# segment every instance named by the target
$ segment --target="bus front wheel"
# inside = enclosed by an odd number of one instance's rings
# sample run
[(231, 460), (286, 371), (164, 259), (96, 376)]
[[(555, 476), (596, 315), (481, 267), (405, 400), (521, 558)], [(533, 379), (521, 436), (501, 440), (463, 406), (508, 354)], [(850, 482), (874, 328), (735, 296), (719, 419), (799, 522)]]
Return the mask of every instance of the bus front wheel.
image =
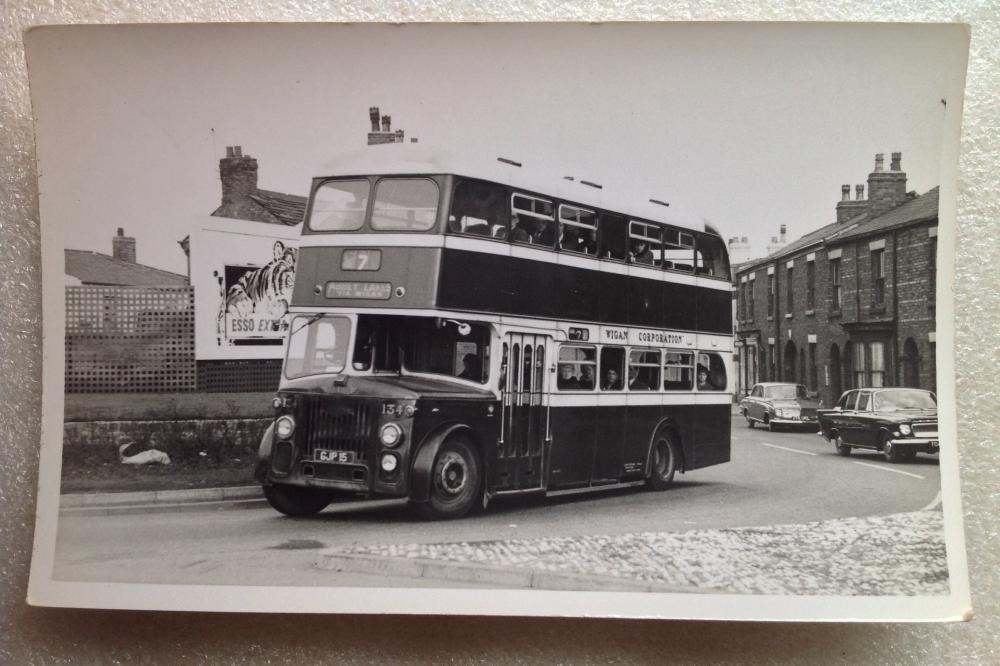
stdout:
[(651, 453), (650, 475), (647, 479), (647, 485), (650, 489), (659, 491), (668, 488), (671, 484), (678, 465), (680, 454), (680, 447), (676, 437), (671, 431), (661, 430), (655, 435)]
[(454, 437), (444, 442), (435, 456), (430, 482), (429, 500), (414, 505), (417, 512), (423, 517), (430, 520), (455, 519), (465, 516), (479, 502), (482, 485), (482, 467), (477, 451), (471, 442), (463, 437)]
[(329, 505), (333, 498), (333, 494), (327, 491), (284, 485), (269, 485), (263, 487), (263, 493), (271, 507), (283, 514), (292, 517), (302, 517), (317, 514)]

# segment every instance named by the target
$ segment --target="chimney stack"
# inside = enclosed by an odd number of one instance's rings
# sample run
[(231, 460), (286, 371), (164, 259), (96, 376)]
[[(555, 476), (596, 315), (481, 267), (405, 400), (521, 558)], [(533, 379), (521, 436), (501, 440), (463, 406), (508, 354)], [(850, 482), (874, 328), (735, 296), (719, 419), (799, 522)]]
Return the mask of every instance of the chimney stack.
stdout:
[(855, 187), (856, 195), (855, 200), (860, 201), (864, 200), (864, 184), (857, 184)]
[(379, 132), (379, 107), (373, 106), (369, 109), (372, 132)]
[(113, 258), (130, 263), (136, 263), (136, 242), (134, 237), (128, 237), (124, 235), (123, 228), (119, 227), (117, 230), (117, 234), (113, 239)]
[(876, 169), (868, 176), (868, 190), (869, 212), (872, 217), (877, 217), (893, 209), (907, 201), (906, 188), (906, 174), (900, 169), (901, 159), (901, 153), (892, 153), (891, 171), (883, 171), (882, 164), (883, 155), (879, 153), (876, 157)]
[(249, 155), (244, 155), (241, 146), (226, 146), (226, 157), (220, 159), (219, 165), (222, 194), (222, 204), (213, 212), (211, 216), (264, 222), (273, 222), (275, 218), (250, 197), (258, 194), (258, 161)]
[(850, 184), (842, 184), (842, 197), (841, 201), (850, 201)]

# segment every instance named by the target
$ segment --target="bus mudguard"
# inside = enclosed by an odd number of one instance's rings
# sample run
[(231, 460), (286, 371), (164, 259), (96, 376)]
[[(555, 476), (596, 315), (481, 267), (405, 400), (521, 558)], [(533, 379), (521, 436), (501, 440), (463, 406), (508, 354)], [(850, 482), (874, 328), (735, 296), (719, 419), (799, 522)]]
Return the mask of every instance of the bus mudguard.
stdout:
[[(430, 485), (435, 459), (442, 444), (450, 437), (459, 433), (468, 434), (473, 443), (477, 442), (472, 429), (468, 425), (461, 423), (450, 423), (439, 427), (424, 437), (416, 454), (413, 459), (411, 470), (409, 499), (414, 502), (427, 502), (430, 498)], [(485, 467), (485, 457), (480, 449), (481, 458)], [(486, 471), (484, 468), (483, 473), (485, 478)]]
[(254, 479), (259, 483), (265, 484), (267, 480), (267, 474), (273, 443), (273, 435), (274, 423), (272, 421), (263, 434), (259, 445), (257, 459), (254, 472)]

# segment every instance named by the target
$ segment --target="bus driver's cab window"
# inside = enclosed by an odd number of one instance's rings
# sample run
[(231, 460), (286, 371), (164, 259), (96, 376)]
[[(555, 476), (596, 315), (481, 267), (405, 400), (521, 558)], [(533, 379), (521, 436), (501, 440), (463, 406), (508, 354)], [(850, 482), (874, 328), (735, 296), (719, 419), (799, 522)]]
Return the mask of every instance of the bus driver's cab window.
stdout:
[(504, 188), (497, 185), (475, 181), (461, 181), (455, 186), (449, 218), (449, 230), (453, 232), (499, 239), (506, 239), (508, 235), (508, 213), (506, 203), (506, 194)]
[(602, 391), (621, 391), (624, 384), (624, 371), (625, 349), (618, 347), (604, 347), (601, 351), (600, 376), (600, 386)]

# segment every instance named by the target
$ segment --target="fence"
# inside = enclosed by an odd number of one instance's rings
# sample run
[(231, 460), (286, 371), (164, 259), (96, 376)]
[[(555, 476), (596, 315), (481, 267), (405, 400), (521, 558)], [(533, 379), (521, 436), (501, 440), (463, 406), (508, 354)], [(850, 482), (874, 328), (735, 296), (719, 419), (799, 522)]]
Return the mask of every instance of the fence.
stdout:
[(77, 286), (66, 288), (66, 336), (65, 392), (70, 393), (162, 392), (194, 391), (197, 385), (194, 338), (194, 303), (192, 287), (119, 287)]

